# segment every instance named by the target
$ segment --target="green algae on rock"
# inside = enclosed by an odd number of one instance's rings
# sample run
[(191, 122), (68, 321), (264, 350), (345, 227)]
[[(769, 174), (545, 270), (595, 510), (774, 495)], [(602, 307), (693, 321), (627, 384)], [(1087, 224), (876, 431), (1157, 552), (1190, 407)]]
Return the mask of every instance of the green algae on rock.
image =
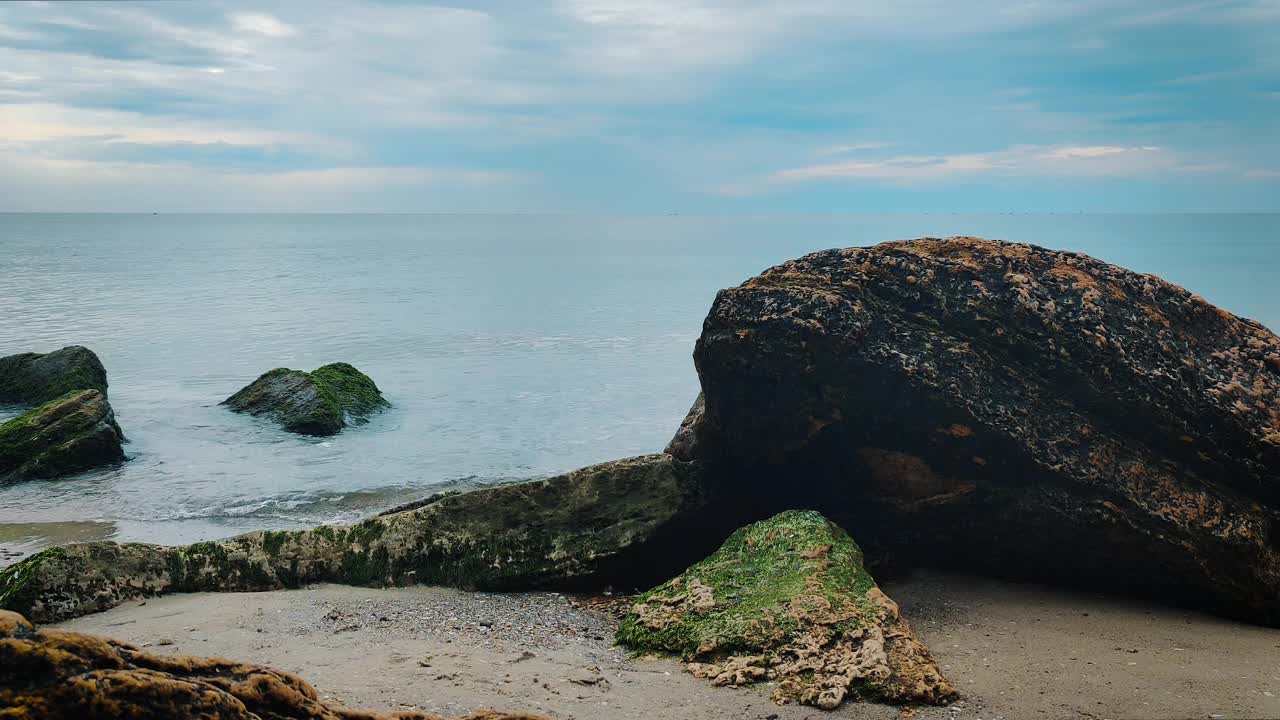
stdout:
[(310, 372), (281, 368), (271, 370), (223, 402), (234, 411), (272, 417), (288, 431), (308, 435), (334, 435), (348, 425), (366, 422), (370, 415), (389, 405), (373, 381), (350, 364), (332, 363)]
[(107, 609), (127, 600), (174, 592), (271, 590), (324, 582), (377, 586), (439, 584), (471, 589), (564, 588), (599, 586), (629, 578), (644, 583), (671, 575), (704, 551), (695, 539), (710, 522), (705, 516), (708, 496), (699, 467), (661, 454), (596, 465), (550, 479), (498, 486), (445, 497), (414, 510), (371, 518), (350, 526), (325, 526), (303, 531), (258, 531), (224, 540), (179, 547), (103, 542), (73, 544), (47, 550), (0, 572), (0, 609), (16, 610), (36, 622), (53, 622)]
[(740, 685), (769, 680), (778, 683), (772, 697), (779, 703), (796, 702), (832, 710), (850, 696), (858, 699), (945, 704), (958, 696), (900, 614), (895, 603), (881, 592), (863, 566), (862, 552), (846, 532), (813, 511), (788, 511), (734, 532), (719, 550), (675, 578), (640, 596), (618, 630), (618, 642), (635, 650), (676, 654), (688, 662), (689, 671), (718, 685)]
[(125, 459), (121, 446), (124, 438), (106, 398), (107, 380), (105, 368), (93, 352), (82, 346), (68, 346), (46, 354), (26, 353), (0, 358), (0, 403), (34, 404), (38, 406), (0, 425), (0, 481), (54, 478)]
[[(218, 658), (154, 655), (130, 644), (102, 637), (61, 630), (38, 629), (18, 613), (0, 611), (0, 716), (12, 720), (52, 720), (56, 718), (93, 718), (101, 720), (195, 718), (214, 720), (440, 720), (435, 716), (412, 710), (383, 713), (349, 710), (321, 697), (311, 685), (295, 675), (259, 665)], [(479, 712), (466, 716), (470, 720), (537, 720), (537, 715)]]
[(90, 349), (74, 344), (50, 353), (24, 353), (0, 358), (0, 403), (41, 404), (57, 399), (74, 390), (93, 389), (106, 396), (108, 383), (105, 369), (98, 357)]
[(75, 390), (29, 411), (0, 425), (0, 480), (47, 479), (70, 474), (125, 459), (122, 447), (123, 435), (114, 418), (114, 413), (101, 392), (95, 389)]

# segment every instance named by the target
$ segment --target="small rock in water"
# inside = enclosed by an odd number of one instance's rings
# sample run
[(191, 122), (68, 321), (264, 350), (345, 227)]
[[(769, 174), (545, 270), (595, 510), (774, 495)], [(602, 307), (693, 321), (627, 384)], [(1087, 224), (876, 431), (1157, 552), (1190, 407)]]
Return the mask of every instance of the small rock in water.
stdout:
[(234, 411), (272, 417), (288, 431), (308, 435), (334, 435), (350, 424), (365, 422), (372, 414), (389, 406), (374, 382), (348, 363), (333, 363), (309, 372), (280, 368), (269, 371), (222, 403)]

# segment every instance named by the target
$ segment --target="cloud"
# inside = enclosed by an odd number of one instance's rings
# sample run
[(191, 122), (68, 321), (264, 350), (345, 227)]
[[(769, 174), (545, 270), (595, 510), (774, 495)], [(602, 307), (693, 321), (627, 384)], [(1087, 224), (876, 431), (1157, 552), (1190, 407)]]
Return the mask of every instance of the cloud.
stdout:
[(1115, 146), (1084, 146), (1080, 147), (1066, 147), (1054, 149), (1048, 153), (1047, 159), (1064, 160), (1096, 158), (1136, 151), (1157, 151), (1161, 148), (1150, 146), (1143, 146), (1136, 148), (1130, 148)]
[(904, 0), (890, 4), (875, 0), (792, 0), (784, 3), (760, 0), (559, 0), (556, 7), (564, 16), (591, 29), (570, 53), (588, 62), (584, 68), (613, 75), (648, 76), (678, 70), (712, 70), (750, 61), (809, 37), (838, 35), (846, 41), (877, 39), (889, 33), (899, 37), (920, 38), (990, 34), (1038, 25), (1108, 6), (1105, 0), (1082, 0), (1072, 3), (1045, 3), (1022, 0), (986, 0), (980, 3), (957, 3), (944, 0)]
[(235, 13), (231, 17), (235, 27), (238, 31), (254, 33), (276, 38), (288, 37), (297, 33), (296, 29), (267, 14), (251, 13)]
[(204, 210), (281, 211), (427, 211), (474, 209), (475, 191), (520, 187), (520, 177), (502, 172), (441, 167), (349, 167), (267, 172), (246, 172), (173, 163), (91, 161), (21, 156), (0, 153), (0, 192), (12, 210), (46, 210), (50, 200), (70, 191), (82, 197), (81, 212), (134, 212)]
[(824, 156), (835, 155), (843, 155), (868, 150), (874, 150), (883, 148), (888, 146), (888, 143), (878, 142), (864, 142), (860, 143), (835, 145), (823, 147), (815, 151), (816, 155)]
[(0, 105), (0, 127), (4, 128), (0, 138), (0, 147), (68, 139), (96, 139), (106, 143), (122, 142), (146, 144), (195, 143), (221, 143), (251, 145), (289, 144), (335, 148), (331, 141), (299, 131), (242, 127), (132, 112), (102, 109), (84, 109), (44, 103)]
[(249, 179), (262, 189), (280, 189), (312, 191), (327, 190), (343, 191), (361, 187), (376, 187), (389, 184), (428, 185), (444, 183), (457, 183), (469, 185), (489, 185), (511, 181), (513, 176), (506, 173), (485, 170), (415, 167), (342, 167), (317, 170), (303, 170), (254, 176)]
[(942, 155), (898, 155), (877, 159), (854, 160), (789, 168), (772, 173), (768, 181), (773, 184), (838, 180), (869, 180), (896, 183), (940, 182), (958, 177), (984, 174), (1010, 176), (1075, 176), (1098, 177), (1147, 175), (1159, 172), (1199, 172), (1203, 169), (1181, 163), (1175, 155), (1160, 147), (1150, 146), (1018, 146), (999, 151)]
[[(715, 193), (756, 194), (783, 186), (809, 193), (819, 181), (854, 180), (913, 194), (995, 177), (1075, 177), (1147, 179), (1280, 166), (1273, 116), (1277, 0), (1080, 0), (1076, 2), (879, 0), (559, 0), (548, 3), (346, 3), (327, 0), (211, 0), (205, 3), (100, 3), (0, 4), (0, 174), (38, 169), (51, 209), (80, 207), (108, 196), (99, 179), (114, 174), (168, 178), (147, 191), (228, 205), (236, 197), (257, 208), (271, 196), (294, 208), (307, 201), (278, 186), (322, 187), (313, 204), (392, 206), (373, 189), (380, 186), (407, 210), (417, 207), (419, 190), (449, 206), (528, 207), (514, 186), (576, 207), (599, 202), (662, 208), (720, 202)], [(0, 209), (17, 206), (16, 195), (0, 193)], [(481, 181), (491, 175), (528, 181)], [(335, 188), (359, 188), (347, 199)]]

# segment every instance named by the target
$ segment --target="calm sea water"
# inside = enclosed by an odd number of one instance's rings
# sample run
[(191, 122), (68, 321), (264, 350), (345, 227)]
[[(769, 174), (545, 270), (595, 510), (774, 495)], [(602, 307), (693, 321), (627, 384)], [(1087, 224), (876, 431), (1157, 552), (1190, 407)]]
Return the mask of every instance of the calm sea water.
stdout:
[[(248, 530), (346, 522), (447, 486), (536, 477), (663, 447), (698, 390), (690, 352), (715, 293), (783, 260), (814, 250), (926, 235), (973, 234), (1077, 250), (1178, 283), (1230, 310), (1280, 329), (1280, 215), (941, 215), (712, 218), (700, 217), (353, 215), (0, 215), (0, 355), (84, 344), (98, 352), (109, 372), (111, 402), (129, 439), (129, 463), (67, 479), (0, 486), (0, 547), (27, 553), (52, 542), (106, 537), (167, 543), (225, 536)], [(216, 404), (261, 373), (276, 366), (309, 369), (341, 359), (372, 375), (395, 407), (369, 424), (323, 440), (290, 435), (263, 421), (230, 413)]]

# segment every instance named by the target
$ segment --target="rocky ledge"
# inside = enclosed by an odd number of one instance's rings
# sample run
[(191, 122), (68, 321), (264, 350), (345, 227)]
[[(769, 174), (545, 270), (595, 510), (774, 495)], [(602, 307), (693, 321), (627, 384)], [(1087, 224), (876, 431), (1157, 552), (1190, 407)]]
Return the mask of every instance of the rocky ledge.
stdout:
[(594, 466), (545, 480), (499, 486), (445, 497), (412, 510), (368, 519), (352, 526), (326, 526), (304, 531), (259, 531), (224, 540), (180, 547), (96, 542), (54, 547), (0, 571), (0, 608), (21, 612), (35, 622), (52, 622), (110, 608), (126, 600), (173, 592), (270, 590), (323, 582), (378, 586), (436, 584), (472, 589), (597, 588), (610, 584), (647, 585), (673, 575), (715, 547), (733, 526), (722, 528), (728, 517), (705, 517), (710, 494), (696, 464), (680, 462), (665, 455), (651, 455)]
[(72, 391), (0, 425), (0, 481), (53, 478), (123, 460), (124, 454), (121, 446), (124, 437), (102, 392), (94, 388)]
[[(72, 632), (34, 628), (24, 617), (12, 612), (0, 611), (0, 715), (17, 720), (50, 720), (75, 717), (108, 720), (169, 720), (173, 718), (200, 718), (214, 720), (440, 720), (419, 712), (380, 713), (350, 710), (321, 699), (313, 687), (296, 675), (262, 666), (216, 658), (150, 655), (135, 646), (105, 638)], [(538, 720), (532, 715), (482, 712), (469, 715), (467, 720)]]
[(87, 348), (75, 344), (47, 354), (25, 353), (0, 358), (0, 404), (39, 405), (59, 398), (74, 390), (94, 389), (106, 397), (108, 384), (105, 368), (95, 354)]
[(309, 372), (282, 368), (272, 369), (222, 403), (233, 410), (256, 416), (265, 415), (274, 419), (288, 431), (308, 435), (335, 435), (349, 424), (366, 422), (371, 415), (389, 405), (373, 381), (348, 363), (333, 363)]
[(864, 569), (861, 550), (846, 532), (813, 511), (790, 511), (735, 531), (718, 551), (671, 580), (639, 597), (619, 628), (617, 641), (635, 650), (676, 654), (688, 662), (689, 671), (718, 685), (741, 685), (767, 681), (777, 683), (772, 697), (779, 703), (796, 702), (834, 710), (848, 697), (896, 703), (945, 704), (959, 697), (892, 602)]
[(813, 507), (851, 531), (869, 553), (909, 564), (934, 565), (1137, 594), (1264, 624), (1280, 626), (1280, 339), (1259, 323), (1235, 316), (1170, 283), (1080, 255), (1023, 244), (960, 237), (923, 239), (816, 253), (782, 264), (717, 295), (693, 354), (704, 393), (669, 450), (681, 459), (702, 461), (710, 477), (734, 482), (775, 507)]

